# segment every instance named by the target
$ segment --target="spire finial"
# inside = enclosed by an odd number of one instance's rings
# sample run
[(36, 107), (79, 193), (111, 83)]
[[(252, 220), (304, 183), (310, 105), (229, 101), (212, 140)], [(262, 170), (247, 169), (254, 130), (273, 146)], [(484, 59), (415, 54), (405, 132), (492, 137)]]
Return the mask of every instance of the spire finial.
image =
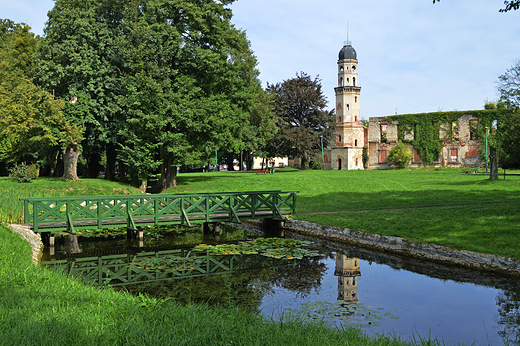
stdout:
[(347, 39), (345, 43), (345, 45), (349, 45), (352, 43), (349, 40), (349, 21), (347, 21)]

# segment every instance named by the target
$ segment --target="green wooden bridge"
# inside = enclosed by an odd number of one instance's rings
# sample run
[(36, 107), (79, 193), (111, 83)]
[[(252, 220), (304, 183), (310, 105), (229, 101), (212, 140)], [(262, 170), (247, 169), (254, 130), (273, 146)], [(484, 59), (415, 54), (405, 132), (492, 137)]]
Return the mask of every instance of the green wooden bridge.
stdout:
[(194, 252), (183, 249), (152, 252), (145, 252), (134, 254), (124, 254), (95, 257), (80, 258), (42, 262), (41, 266), (62, 272), (69, 276), (77, 277), (94, 286), (100, 286), (108, 284), (112, 286), (120, 286), (160, 281), (238, 272), (259, 269), (293, 265), (298, 264), (296, 259), (275, 258), (254, 254), (215, 255), (208, 251)]
[(64, 231), (74, 234), (76, 229), (88, 229), (119, 228), (136, 229), (143, 226), (156, 225), (190, 225), (197, 223), (239, 222), (246, 219), (259, 219), (263, 218), (282, 219), (284, 215), (294, 213), (296, 209), (296, 192), (285, 192), (277, 191), (263, 191), (211, 193), (101, 196), (69, 197), (20, 198), (24, 203), (24, 224), (37, 232), (51, 232)]

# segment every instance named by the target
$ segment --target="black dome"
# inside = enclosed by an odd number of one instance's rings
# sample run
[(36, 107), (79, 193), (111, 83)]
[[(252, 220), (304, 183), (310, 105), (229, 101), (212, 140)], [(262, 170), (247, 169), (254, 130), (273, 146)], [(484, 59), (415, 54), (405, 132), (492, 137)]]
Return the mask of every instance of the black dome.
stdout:
[(350, 45), (346, 45), (340, 50), (339, 55), (339, 60), (348, 59), (357, 59), (357, 54), (354, 48), (349, 44)]

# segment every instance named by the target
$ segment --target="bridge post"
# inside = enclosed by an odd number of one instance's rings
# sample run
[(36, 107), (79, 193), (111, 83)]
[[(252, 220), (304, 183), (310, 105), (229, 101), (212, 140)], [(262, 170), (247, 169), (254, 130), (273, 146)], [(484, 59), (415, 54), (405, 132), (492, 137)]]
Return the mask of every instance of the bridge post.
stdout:
[(204, 235), (216, 234), (220, 234), (220, 223), (212, 223), (207, 222), (203, 223), (203, 229)]
[(283, 237), (284, 235), (284, 228), (285, 224), (284, 220), (279, 219), (265, 218), (267, 219), (263, 219), (263, 229), (264, 233), (266, 236), (277, 237)]

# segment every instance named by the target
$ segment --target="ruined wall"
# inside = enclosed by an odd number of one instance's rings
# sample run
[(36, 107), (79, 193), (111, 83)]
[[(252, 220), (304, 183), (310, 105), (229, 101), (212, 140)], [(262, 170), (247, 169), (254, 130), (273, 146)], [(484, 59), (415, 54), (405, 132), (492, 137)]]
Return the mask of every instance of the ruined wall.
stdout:
[[(471, 131), (475, 131), (478, 124), (478, 119), (470, 115), (464, 115), (458, 118), (456, 122), (440, 124), (439, 131), (439, 138), (442, 142), (443, 146), (438, 159), (434, 164), (436, 166), (450, 166), (454, 167), (465, 166), (475, 167), (481, 165), (480, 154), (480, 140), (475, 139), (475, 134)], [(406, 131), (403, 135), (405, 140), (410, 141), (414, 139), (414, 133), (413, 129), (400, 129), (399, 124), (397, 120), (392, 120), (392, 117), (375, 117), (369, 119), (369, 127), (368, 131), (369, 165), (370, 169), (386, 169), (391, 167), (388, 163), (387, 157), (391, 149), (398, 143), (399, 131)], [(413, 147), (409, 145), (410, 152), (415, 154), (410, 163), (410, 167), (418, 167), (424, 164)]]

